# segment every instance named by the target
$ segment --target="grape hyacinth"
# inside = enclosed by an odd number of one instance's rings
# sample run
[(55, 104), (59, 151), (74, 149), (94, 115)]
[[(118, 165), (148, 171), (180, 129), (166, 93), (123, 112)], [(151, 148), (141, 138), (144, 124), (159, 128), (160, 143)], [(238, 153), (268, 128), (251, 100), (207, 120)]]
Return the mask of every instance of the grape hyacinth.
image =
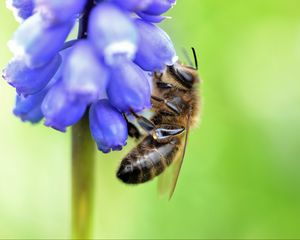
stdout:
[[(138, 112), (151, 108), (151, 79), (150, 74), (155, 71), (163, 71), (166, 65), (172, 65), (177, 59), (176, 52), (168, 35), (155, 24), (165, 19), (162, 15), (175, 4), (175, 0), (49, 0), (7, 0), (7, 6), (14, 11), (15, 15), (21, 23), (9, 43), (9, 47), (15, 56), (3, 71), (3, 78), (11, 85), (16, 88), (17, 94), (14, 114), (24, 120), (35, 124), (44, 118), (45, 125), (64, 132), (66, 128), (75, 124), (89, 111), (90, 130), (93, 138), (102, 152), (106, 153), (112, 150), (121, 150), (125, 144), (128, 136), (125, 115), (129, 115), (131, 111)], [(68, 41), (66, 40), (74, 27), (79, 21), (78, 38)]]

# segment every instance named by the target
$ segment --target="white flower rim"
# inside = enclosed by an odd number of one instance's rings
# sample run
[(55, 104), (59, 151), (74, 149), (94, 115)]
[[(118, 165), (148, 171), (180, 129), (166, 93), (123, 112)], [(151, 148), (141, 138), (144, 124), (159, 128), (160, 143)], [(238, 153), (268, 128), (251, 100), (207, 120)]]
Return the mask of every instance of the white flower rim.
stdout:
[(13, 12), (14, 18), (15, 18), (17, 22), (22, 23), (24, 21), (20, 16), (19, 18), (19, 14), (20, 10), (14, 7), (13, 4), (13, 0), (6, 0), (6, 5), (7, 9), (8, 9)]
[(137, 48), (132, 42), (126, 41), (121, 41), (117, 42), (114, 42), (110, 44), (104, 49), (104, 53), (105, 61), (107, 64), (114, 64), (114, 56), (120, 54), (124, 54), (128, 57), (126, 58), (132, 59), (135, 55)]

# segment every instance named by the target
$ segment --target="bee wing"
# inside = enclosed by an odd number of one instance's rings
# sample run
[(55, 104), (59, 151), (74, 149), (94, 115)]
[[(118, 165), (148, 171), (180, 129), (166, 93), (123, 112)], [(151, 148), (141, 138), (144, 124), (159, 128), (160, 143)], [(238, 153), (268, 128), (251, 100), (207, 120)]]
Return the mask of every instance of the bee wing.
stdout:
[(178, 179), (179, 175), (183, 162), (186, 150), (187, 143), (188, 139), (190, 123), (189, 118), (190, 120), (190, 116), (188, 116), (186, 127), (186, 131), (185, 133), (184, 140), (181, 147), (183, 147), (182, 151), (178, 158), (177, 158), (173, 164), (173, 177), (171, 182), (171, 186), (169, 194), (169, 200), (171, 199), (174, 193)]
[(158, 176), (158, 180), (157, 189), (159, 196), (163, 196), (168, 193), (168, 192), (170, 189), (172, 177), (172, 172), (173, 172), (171, 168), (172, 168), (171, 166), (166, 169), (165, 170), (162, 174)]
[(165, 170), (165, 172), (159, 177), (158, 182), (158, 191), (159, 195), (162, 195), (168, 192), (169, 196), (169, 200), (171, 199), (174, 193), (179, 176), (180, 171), (182, 166), (185, 154), (187, 143), (189, 133), (190, 123), (190, 116), (188, 116), (186, 125), (186, 129), (184, 137), (180, 147), (179, 154), (169, 168)]

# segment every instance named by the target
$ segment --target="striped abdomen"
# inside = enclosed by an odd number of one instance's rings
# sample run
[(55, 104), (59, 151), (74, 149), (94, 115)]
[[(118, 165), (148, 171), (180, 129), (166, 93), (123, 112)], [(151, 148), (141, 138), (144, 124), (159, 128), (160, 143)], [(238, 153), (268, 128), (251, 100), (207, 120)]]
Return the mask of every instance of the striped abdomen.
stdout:
[(173, 138), (170, 142), (166, 143), (159, 143), (156, 141), (149, 135), (135, 148), (122, 160), (120, 167), (117, 173), (117, 177), (125, 183), (132, 184), (142, 183), (150, 180), (157, 176), (165, 170), (165, 168), (171, 164), (179, 148), (180, 138)]

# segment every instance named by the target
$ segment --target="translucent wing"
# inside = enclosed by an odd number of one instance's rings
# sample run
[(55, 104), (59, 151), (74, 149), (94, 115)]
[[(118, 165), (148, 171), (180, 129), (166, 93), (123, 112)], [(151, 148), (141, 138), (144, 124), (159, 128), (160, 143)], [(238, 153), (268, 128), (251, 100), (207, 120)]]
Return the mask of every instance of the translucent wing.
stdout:
[(168, 193), (169, 200), (171, 199), (174, 193), (179, 176), (180, 171), (182, 166), (185, 154), (187, 143), (189, 133), (190, 123), (190, 116), (188, 116), (186, 126), (186, 130), (181, 143), (179, 147), (178, 153), (176, 157), (170, 167), (166, 169), (164, 173), (159, 177), (158, 182), (158, 193), (161, 195)]
[(169, 190), (170, 192), (171, 181), (173, 177), (172, 172), (173, 174), (173, 170), (171, 165), (170, 167), (166, 168), (164, 172), (160, 175), (158, 176), (158, 180), (157, 189), (159, 196), (163, 196), (168, 193)]

